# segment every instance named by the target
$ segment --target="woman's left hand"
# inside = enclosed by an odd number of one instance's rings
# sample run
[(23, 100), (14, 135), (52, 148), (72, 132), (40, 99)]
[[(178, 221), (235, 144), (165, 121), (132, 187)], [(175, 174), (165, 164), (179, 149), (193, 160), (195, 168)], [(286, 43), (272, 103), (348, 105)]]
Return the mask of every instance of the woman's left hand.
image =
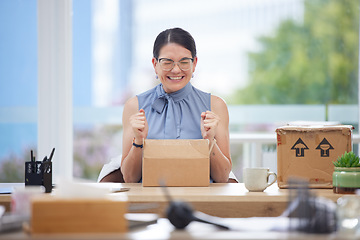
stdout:
[(215, 138), (216, 130), (217, 127), (219, 123), (220, 119), (216, 113), (210, 111), (206, 111), (201, 113), (201, 131), (203, 139), (209, 139), (210, 141)]

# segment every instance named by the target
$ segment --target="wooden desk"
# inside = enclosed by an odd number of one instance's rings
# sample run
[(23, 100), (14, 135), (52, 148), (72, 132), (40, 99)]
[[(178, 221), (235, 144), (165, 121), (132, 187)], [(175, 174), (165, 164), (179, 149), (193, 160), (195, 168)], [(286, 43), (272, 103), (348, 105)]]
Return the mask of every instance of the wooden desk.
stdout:
[[(279, 216), (286, 209), (289, 198), (289, 189), (279, 189), (275, 184), (266, 189), (264, 192), (248, 192), (243, 183), (228, 183), (222, 184), (218, 183), (214, 183), (207, 187), (169, 187), (168, 189), (171, 196), (174, 200), (180, 200), (188, 202), (192, 205), (194, 209), (214, 216), (231, 218), (248, 217), (270, 217)], [(143, 187), (138, 183), (129, 184), (129, 183), (122, 184), (116, 183), (91, 183), (100, 187), (111, 188), (115, 188), (119, 187), (130, 188), (130, 190), (126, 192), (112, 193), (112, 195), (127, 195), (130, 205), (130, 212), (139, 212), (131, 209), (144, 204), (154, 204), (159, 205), (155, 208), (151, 209), (140, 210), (140, 212), (156, 213), (163, 217), (168, 203), (163, 191), (160, 187)], [(311, 191), (318, 196), (324, 197), (330, 199), (335, 202), (339, 198), (343, 196), (342, 194), (334, 194), (331, 189), (312, 189)], [(11, 200), (11, 195), (0, 195), (0, 204), (5, 205), (9, 208)], [(55, 190), (53, 194), (56, 194), (56, 188)]]
[[(264, 217), (271, 216), (279, 216), (287, 206), (289, 190), (285, 189), (278, 189), (277, 185), (273, 185), (264, 192), (256, 193), (247, 191), (243, 184), (229, 183), (231, 184), (211, 184), (210, 187), (170, 187), (168, 189), (173, 199), (178, 200), (183, 200), (191, 203), (195, 209), (211, 215), (223, 217), (229, 217), (229, 219), (224, 219), (224, 224), (227, 220), (231, 221), (230, 217), (249, 217), (260, 216)], [(0, 234), (0, 238), (13, 239), (72, 239), (76, 240), (83, 239), (320, 239), (344, 239), (336, 233), (328, 235), (319, 234), (318, 235), (298, 233), (276, 232), (242, 231), (228, 231), (220, 230), (214, 226), (195, 222), (190, 224), (185, 230), (175, 230), (167, 219), (159, 219), (158, 224), (154, 224), (149, 226), (136, 229), (124, 234), (90, 234), (62, 235), (34, 235), (30, 236), (23, 232), (19, 232), (4, 234)], [(131, 207), (140, 206), (144, 203), (159, 204), (158, 208), (145, 210), (140, 212), (150, 212), (163, 214), (168, 204), (162, 189), (157, 187), (143, 187), (139, 184), (93, 183), (97, 186), (107, 188), (117, 188), (119, 187), (130, 188), (128, 192), (111, 193), (114, 197), (119, 196), (127, 195)], [(331, 189), (313, 189), (312, 191), (318, 196), (325, 197), (334, 201), (343, 195), (333, 193)], [(11, 195), (0, 195), (0, 202), (5, 202), (10, 203)], [(359, 235), (353, 236), (347, 239), (359, 239)], [(55, 189), (53, 194), (57, 194)]]
[[(169, 187), (168, 189), (171, 196), (174, 200), (181, 200), (189, 202), (197, 210), (214, 216), (231, 218), (248, 217), (272, 217), (281, 215), (287, 206), (289, 198), (289, 189), (279, 189), (275, 184), (266, 189), (264, 192), (248, 192), (243, 183), (228, 183), (222, 184), (218, 183), (214, 183), (207, 187)], [(160, 187), (142, 187), (141, 184), (120, 184), (121, 186), (131, 188), (127, 193), (128, 199), (132, 206), (147, 203), (154, 203), (159, 204), (159, 208), (146, 210), (141, 212), (156, 213), (162, 215), (168, 205), (168, 203), (163, 191)], [(331, 189), (313, 189), (312, 191), (318, 196), (325, 197), (335, 201), (343, 195), (339, 194), (334, 194)], [(107, 183), (100, 183), (105, 186), (112, 187)], [(125, 194), (123, 193), (113, 193), (116, 194)]]

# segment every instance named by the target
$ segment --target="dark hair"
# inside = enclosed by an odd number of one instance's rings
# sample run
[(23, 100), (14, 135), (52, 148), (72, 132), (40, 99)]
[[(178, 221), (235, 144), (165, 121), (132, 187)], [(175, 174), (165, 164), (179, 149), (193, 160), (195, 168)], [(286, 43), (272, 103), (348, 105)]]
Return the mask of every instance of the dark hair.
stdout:
[(163, 46), (169, 43), (175, 43), (180, 45), (187, 49), (191, 52), (193, 58), (196, 57), (196, 47), (195, 42), (193, 38), (190, 33), (180, 28), (171, 28), (173, 29), (168, 29), (160, 33), (157, 37), (154, 43), (153, 52), (153, 57), (157, 59), (158, 59), (160, 50)]

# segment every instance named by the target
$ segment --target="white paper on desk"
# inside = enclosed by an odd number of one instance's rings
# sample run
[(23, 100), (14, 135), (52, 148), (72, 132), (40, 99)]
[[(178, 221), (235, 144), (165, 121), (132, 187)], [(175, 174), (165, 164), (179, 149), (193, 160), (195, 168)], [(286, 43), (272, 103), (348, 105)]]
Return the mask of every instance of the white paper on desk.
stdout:
[(97, 187), (96, 186), (84, 183), (67, 180), (63, 180), (59, 181), (56, 187), (56, 197), (69, 198), (91, 198), (89, 199), (98, 198), (103, 198), (109, 193), (109, 189), (105, 188)]
[(225, 218), (221, 220), (221, 223), (230, 227), (231, 230), (242, 231), (247, 231), (247, 232), (251, 231), (262, 232), (277, 231), (281, 232), (288, 231), (290, 222), (290, 219), (285, 217), (253, 217), (251, 218)]

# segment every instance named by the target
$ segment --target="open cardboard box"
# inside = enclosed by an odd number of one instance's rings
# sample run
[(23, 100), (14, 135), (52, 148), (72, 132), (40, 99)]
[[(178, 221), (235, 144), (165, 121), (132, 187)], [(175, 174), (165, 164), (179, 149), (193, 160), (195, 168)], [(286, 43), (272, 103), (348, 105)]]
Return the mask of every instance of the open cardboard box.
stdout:
[(142, 182), (143, 186), (159, 186), (163, 183), (167, 186), (180, 186), (184, 187), (189, 186), (209, 186), (210, 182), (210, 171), (209, 148), (209, 141), (204, 139), (188, 140), (183, 139), (179, 140), (169, 139), (163, 140), (145, 139), (144, 145), (142, 169)]
[(330, 126), (322, 125), (300, 125), (296, 126), (284, 126), (276, 129), (277, 137), (277, 159), (278, 177), (277, 179), (279, 188), (288, 188), (288, 181), (290, 177), (299, 177), (309, 181), (309, 187), (314, 188), (332, 188), (332, 176), (334, 169), (333, 161), (343, 154), (352, 150), (352, 138), (351, 138), (353, 126), (347, 125), (334, 125)]

